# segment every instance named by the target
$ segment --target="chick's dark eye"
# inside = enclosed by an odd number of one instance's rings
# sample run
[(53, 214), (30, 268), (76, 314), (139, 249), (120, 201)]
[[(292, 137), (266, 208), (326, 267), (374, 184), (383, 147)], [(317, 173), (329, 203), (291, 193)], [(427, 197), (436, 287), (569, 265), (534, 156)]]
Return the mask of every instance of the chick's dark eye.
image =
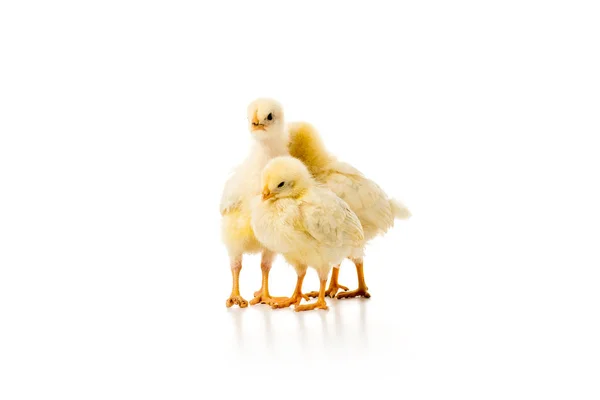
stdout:
[(277, 187), (280, 188), (284, 186), (285, 182), (280, 182)]
[(267, 117), (268, 120), (272, 120), (273, 118), (272, 113), (269, 113)]

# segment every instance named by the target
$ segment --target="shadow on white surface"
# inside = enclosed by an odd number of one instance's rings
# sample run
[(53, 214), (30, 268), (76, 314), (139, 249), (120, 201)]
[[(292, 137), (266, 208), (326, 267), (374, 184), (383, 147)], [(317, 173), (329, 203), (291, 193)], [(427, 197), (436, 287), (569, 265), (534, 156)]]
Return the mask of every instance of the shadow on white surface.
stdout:
[(281, 310), (273, 310), (265, 305), (251, 306), (245, 309), (232, 308), (228, 310), (235, 346), (239, 356), (252, 356), (258, 353), (276, 357), (294, 356), (309, 357), (325, 355), (338, 356), (344, 353), (357, 355), (367, 353), (369, 340), (368, 315), (371, 300), (362, 299), (336, 300), (328, 299), (329, 311), (321, 311), (295, 312), (292, 308)]

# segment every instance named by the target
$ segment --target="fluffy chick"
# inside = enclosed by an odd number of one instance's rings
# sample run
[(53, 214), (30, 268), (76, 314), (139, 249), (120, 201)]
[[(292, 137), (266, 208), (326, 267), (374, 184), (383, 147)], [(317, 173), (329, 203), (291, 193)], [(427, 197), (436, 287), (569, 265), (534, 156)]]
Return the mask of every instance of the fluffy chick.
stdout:
[[(310, 124), (302, 122), (288, 124), (288, 129), (290, 138), (289, 147), (289, 153), (303, 162), (316, 180), (325, 185), (348, 204), (354, 213), (358, 216), (364, 231), (365, 243), (378, 235), (383, 234), (394, 225), (394, 219), (407, 219), (412, 215), (407, 207), (398, 201), (388, 197), (384, 191), (374, 182), (366, 177), (358, 170), (349, 164), (339, 161), (328, 152), (315, 128)], [(347, 298), (359, 296), (370, 297), (364, 278), (363, 263), (362, 255), (351, 258), (356, 267), (358, 279), (358, 289), (350, 291), (338, 283), (339, 264), (334, 267), (327, 293), (329, 297), (334, 297), (340, 288), (345, 291), (337, 294), (337, 298)], [(309, 296), (314, 297), (318, 294), (310, 291)]]
[(254, 140), (253, 146), (247, 157), (234, 171), (225, 185), (220, 204), (220, 210), (222, 217), (222, 238), (229, 255), (233, 280), (231, 296), (226, 300), (226, 306), (230, 307), (235, 304), (242, 308), (247, 307), (248, 303), (240, 294), (239, 287), (239, 275), (241, 270), (243, 254), (262, 252), (261, 268), (263, 273), (263, 285), (252, 302), (270, 301), (267, 283), (268, 276), (275, 254), (264, 247), (256, 238), (251, 227), (251, 214), (250, 203), (252, 198), (261, 193), (260, 176), (262, 170), (269, 160), (277, 156), (287, 154), (287, 146), (288, 136), (285, 127), (283, 110), (280, 104), (274, 100), (261, 98), (250, 103), (247, 109), (248, 126)]
[[(273, 252), (280, 253), (295, 269), (298, 275), (296, 287), (290, 298), (277, 301), (273, 308), (287, 307), (294, 303), (296, 311), (328, 308), (324, 298), (327, 277), (332, 265), (339, 263), (346, 257), (361, 253), (364, 240), (363, 230), (358, 218), (345, 202), (328, 189), (317, 185), (304, 164), (296, 158), (285, 156), (272, 159), (263, 170), (261, 180), (263, 188), (262, 198), (255, 201), (252, 213), (252, 227), (258, 240)], [(308, 266), (315, 268), (320, 280), (320, 289), (317, 301), (309, 304), (299, 305), (302, 298), (302, 283)]]

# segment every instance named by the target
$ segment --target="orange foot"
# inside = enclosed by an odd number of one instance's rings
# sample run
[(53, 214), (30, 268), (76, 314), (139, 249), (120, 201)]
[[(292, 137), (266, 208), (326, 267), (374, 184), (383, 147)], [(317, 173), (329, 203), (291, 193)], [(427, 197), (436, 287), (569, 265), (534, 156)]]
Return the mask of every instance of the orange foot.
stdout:
[(302, 305), (296, 305), (295, 310), (297, 312), (318, 309), (328, 310), (328, 307), (324, 299), (318, 299), (316, 302)]
[(368, 293), (367, 289), (369, 288), (358, 288), (358, 289), (350, 291), (340, 292), (342, 293), (337, 294), (336, 298), (339, 299), (350, 298), (359, 297), (361, 296), (366, 298), (370, 298), (372, 296)]
[(244, 308), (248, 306), (248, 302), (239, 295), (231, 295), (226, 301), (226, 307), (231, 307), (235, 304), (237, 304), (240, 308)]
[(298, 306), (301, 301), (303, 298), (308, 301), (309, 297), (304, 294), (298, 293), (291, 296), (293, 297), (287, 298), (286, 297), (280, 298), (276, 298), (279, 300), (277, 300), (270, 305), (273, 309), (290, 307), (292, 305)]
[[(327, 296), (331, 298), (335, 298), (337, 293), (341, 289), (347, 292), (348, 288), (342, 285), (335, 283), (337, 284), (330, 284), (328, 288), (325, 292), (325, 296)], [(314, 298), (318, 297), (319, 293), (318, 291), (313, 291), (308, 293), (307, 292), (307, 296)]]
[(272, 306), (273, 304), (289, 299), (286, 297), (273, 297), (268, 294), (269, 293), (264, 293), (260, 290), (254, 293), (254, 298), (250, 301), (250, 305), (262, 304), (266, 304)]

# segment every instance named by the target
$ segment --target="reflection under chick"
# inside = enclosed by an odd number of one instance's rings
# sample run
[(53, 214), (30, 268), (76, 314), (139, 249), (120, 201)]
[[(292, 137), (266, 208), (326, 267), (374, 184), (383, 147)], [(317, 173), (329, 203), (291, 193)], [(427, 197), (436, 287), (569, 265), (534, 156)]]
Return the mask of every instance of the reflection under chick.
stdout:
[(244, 345), (243, 338), (244, 340), (242, 314), (239, 310), (229, 310), (230, 315), (232, 320), (235, 339), (236, 344), (239, 352), (243, 349)]

